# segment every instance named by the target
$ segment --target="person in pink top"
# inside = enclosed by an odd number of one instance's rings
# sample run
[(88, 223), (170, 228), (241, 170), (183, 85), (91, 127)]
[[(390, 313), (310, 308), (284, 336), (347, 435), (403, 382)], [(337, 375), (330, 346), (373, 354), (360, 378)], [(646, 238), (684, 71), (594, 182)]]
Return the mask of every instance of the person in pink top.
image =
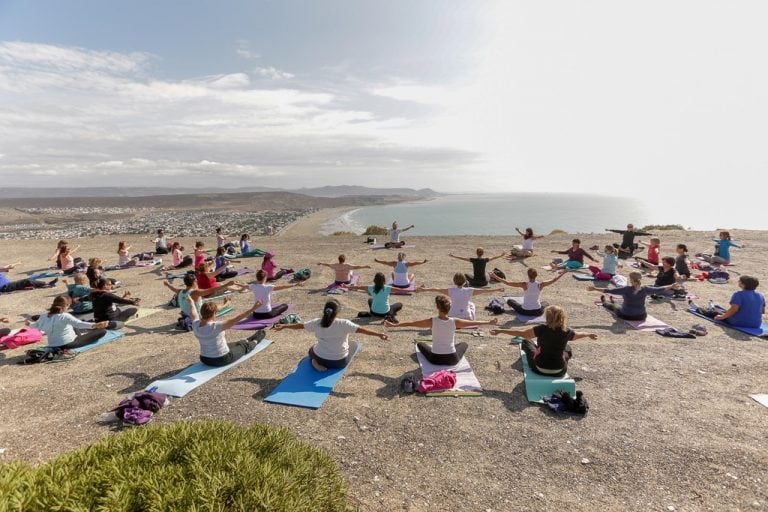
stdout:
[(198, 268), (206, 260), (207, 254), (204, 248), (204, 242), (200, 241), (196, 241), (194, 250), (194, 254), (193, 267)]
[(267, 281), (274, 281), (279, 279), (285, 275), (290, 274), (292, 271), (288, 269), (281, 269), (276, 272), (278, 267), (273, 259), (275, 255), (271, 252), (268, 252), (264, 255), (262, 263), (261, 268), (266, 274)]
[(172, 266), (163, 266), (158, 270), (162, 272), (192, 266), (194, 261), (192, 256), (184, 256), (183, 253), (184, 249), (177, 240), (172, 245), (171, 250), (172, 262)]

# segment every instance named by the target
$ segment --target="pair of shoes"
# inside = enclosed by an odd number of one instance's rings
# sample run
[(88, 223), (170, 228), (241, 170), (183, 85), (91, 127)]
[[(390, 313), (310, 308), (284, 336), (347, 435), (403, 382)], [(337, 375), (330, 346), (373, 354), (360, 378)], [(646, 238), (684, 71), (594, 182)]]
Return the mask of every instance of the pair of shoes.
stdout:
[(47, 362), (61, 362), (68, 361), (74, 359), (77, 355), (77, 353), (71, 350), (67, 349), (57, 350), (53, 352)]
[(385, 316), (385, 321), (387, 321), (394, 324), (399, 324), (399, 322), (396, 318), (391, 316), (387, 316), (386, 318)]

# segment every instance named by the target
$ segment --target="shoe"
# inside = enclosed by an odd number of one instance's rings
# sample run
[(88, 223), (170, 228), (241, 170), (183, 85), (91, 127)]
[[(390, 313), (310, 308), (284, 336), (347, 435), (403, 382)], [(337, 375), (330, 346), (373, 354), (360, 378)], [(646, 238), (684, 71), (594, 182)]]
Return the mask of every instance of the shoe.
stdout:
[(399, 324), (399, 321), (394, 317), (388, 316), (384, 319), (387, 321), (388, 321), (393, 324)]
[(48, 283), (48, 286), (51, 287), (55, 287), (59, 280), (59, 278), (56, 278), (54, 279)]
[(258, 343), (263, 340), (266, 336), (266, 331), (262, 329), (257, 331), (251, 336), (246, 339), (249, 341), (254, 341)]
[(52, 353), (49, 358), (47, 362), (61, 362), (68, 361), (74, 359), (77, 355), (77, 353), (73, 351), (68, 349), (58, 350)]

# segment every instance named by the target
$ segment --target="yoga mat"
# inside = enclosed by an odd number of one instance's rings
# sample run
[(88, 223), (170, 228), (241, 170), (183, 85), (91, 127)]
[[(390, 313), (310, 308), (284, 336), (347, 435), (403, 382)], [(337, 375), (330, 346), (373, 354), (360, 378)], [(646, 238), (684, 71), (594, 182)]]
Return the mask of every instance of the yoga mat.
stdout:
[[(137, 314), (124, 322), (126, 325), (134, 322), (138, 320), (155, 314), (163, 311), (163, 309), (153, 308), (138, 308)], [(80, 320), (87, 322), (95, 322), (92, 311), (88, 315), (88, 317), (81, 317)]]
[(203, 297), (202, 300), (203, 303), (210, 301), (215, 300), (226, 297), (232, 295), (233, 295), (233, 291), (227, 290), (222, 293), (215, 295), (207, 297)]
[(449, 389), (426, 393), (427, 397), (464, 396), (482, 396), (482, 387), (467, 360), (466, 357), (462, 357), (458, 364), (453, 366), (439, 365), (435, 365), (429, 362), (423, 354), (417, 348), (416, 351), (418, 361), (420, 365), (423, 378), (440, 370), (450, 370), (456, 372), (456, 383), (453, 388)]
[[(334, 281), (325, 288), (325, 294), (341, 294), (345, 293), (349, 290), (341, 285), (337, 285)], [(361, 275), (353, 273), (351, 277), (350, 282), (347, 286), (356, 286), (358, 283)]]
[[(386, 249), (388, 248), (383, 245), (369, 245), (370, 250), (375, 250)], [(397, 247), (392, 247), (388, 249), (398, 249), (415, 248), (415, 245), (403, 245), (405, 246)]]
[(572, 276), (575, 279), (581, 281), (592, 281), (596, 280), (594, 276), (594, 275), (589, 274), (577, 273), (573, 273)]
[(29, 274), (28, 279), (40, 279), (54, 277), (58, 277), (63, 275), (63, 273), (59, 271), (47, 271), (49, 272), (44, 272), (30, 275)]
[(270, 345), (273, 341), (265, 339), (258, 343), (254, 349), (229, 365), (218, 367), (214, 367), (206, 365), (200, 362), (191, 365), (172, 377), (155, 381), (148, 385), (146, 391), (160, 392), (177, 397), (183, 397), (191, 391), (212, 379), (216, 376), (249, 359)]
[(167, 280), (172, 281), (175, 279), (179, 278), (183, 278), (188, 273), (193, 273), (191, 270), (190, 272), (176, 273), (167, 272), (165, 276)]
[(136, 268), (144, 268), (158, 265), (162, 264), (162, 260), (157, 260), (153, 261), (140, 261), (133, 265), (111, 265), (106, 267), (105, 270), (110, 271), (116, 271), (129, 269)]
[(571, 272), (580, 272), (586, 270), (588, 270), (588, 266), (586, 265), (581, 266), (583, 267), (575, 268), (571, 269), (563, 267), (559, 267), (559, 266), (554, 268), (553, 269), (551, 265), (546, 265), (540, 268), (547, 270), (567, 270)]
[(694, 309), (688, 307), (688, 312), (692, 314), (721, 326), (737, 330), (756, 337), (768, 337), (768, 322), (764, 322), (760, 328), (754, 328), (731, 325), (731, 324), (711, 318), (701, 314)]
[(529, 402), (544, 403), (542, 397), (550, 396), (557, 390), (567, 391), (570, 395), (575, 397), (576, 389), (575, 381), (567, 375), (558, 377), (542, 375), (533, 371), (528, 364), (527, 357), (521, 345), (520, 354), (525, 381), (526, 395)]
[(762, 405), (766, 407), (768, 407), (768, 394), (752, 394), (748, 396), (751, 398)]
[(291, 312), (293, 308), (293, 304), (289, 304), (287, 310), (281, 315), (268, 319), (260, 319), (246, 318), (231, 328), (235, 330), (258, 330), (267, 328), (278, 322), (282, 318)]
[(249, 274), (255, 272), (251, 269), (246, 267), (245, 268), (239, 269), (236, 271), (238, 276), (246, 274)]
[[(542, 313), (542, 315), (536, 316), (523, 315), (516, 312), (514, 310), (510, 311), (510, 312), (516, 315), (518, 321), (527, 324), (538, 324), (545, 323), (545, 313)], [(523, 297), (503, 296), (502, 299), (505, 306), (508, 306), (507, 301), (509, 298), (521, 304), (523, 301)]]
[(392, 285), (392, 280), (387, 281), (386, 285), (391, 287), (390, 295), (412, 295), (416, 287), (415, 280), (411, 282), (407, 288), (402, 288)]
[(292, 372), (282, 380), (280, 384), (263, 400), (267, 402), (316, 409), (320, 408), (341, 378), (362, 346), (360, 342), (353, 342), (355, 347), (349, 346), (352, 353), (352, 359), (346, 368), (330, 369), (324, 372), (318, 372), (312, 365), (308, 356), (303, 358)]
[(217, 310), (216, 316), (217, 318), (225, 315), (233, 311), (235, 307), (227, 305), (218, 311)]
[(600, 305), (600, 307), (611, 314), (615, 318), (621, 320), (631, 328), (642, 331), (654, 331), (657, 329), (670, 327), (669, 325), (651, 315), (647, 315), (646, 319), (642, 321), (633, 321), (621, 319), (614, 312), (603, 307), (601, 302), (597, 300), (596, 304)]
[(85, 352), (97, 347), (117, 340), (121, 338), (126, 334), (122, 332), (114, 330), (108, 330), (104, 336), (94, 343), (78, 348), (73, 349), (73, 351), (78, 353)]

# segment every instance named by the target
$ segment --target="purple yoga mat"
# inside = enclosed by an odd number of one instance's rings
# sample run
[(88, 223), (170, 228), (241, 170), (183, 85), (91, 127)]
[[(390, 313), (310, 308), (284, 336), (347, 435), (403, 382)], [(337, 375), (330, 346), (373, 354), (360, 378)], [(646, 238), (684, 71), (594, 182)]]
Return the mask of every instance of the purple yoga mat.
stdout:
[(258, 330), (267, 328), (280, 321), (279, 320), (292, 311), (294, 305), (289, 304), (287, 309), (282, 315), (267, 319), (260, 319), (246, 318), (231, 328), (235, 330)]
[(412, 295), (416, 287), (415, 280), (411, 282), (407, 288), (403, 288), (392, 285), (392, 281), (390, 279), (386, 284), (391, 287), (391, 295)]
[(236, 271), (238, 276), (246, 274), (253, 273), (253, 270), (249, 268), (241, 268), (243, 269), (239, 269)]
[[(347, 289), (342, 286), (335, 283), (335, 281), (326, 287), (325, 291), (327, 292), (332, 290), (336, 290), (347, 291)], [(355, 286), (358, 284), (360, 277), (358, 274), (352, 274), (350, 282), (347, 286)]]

